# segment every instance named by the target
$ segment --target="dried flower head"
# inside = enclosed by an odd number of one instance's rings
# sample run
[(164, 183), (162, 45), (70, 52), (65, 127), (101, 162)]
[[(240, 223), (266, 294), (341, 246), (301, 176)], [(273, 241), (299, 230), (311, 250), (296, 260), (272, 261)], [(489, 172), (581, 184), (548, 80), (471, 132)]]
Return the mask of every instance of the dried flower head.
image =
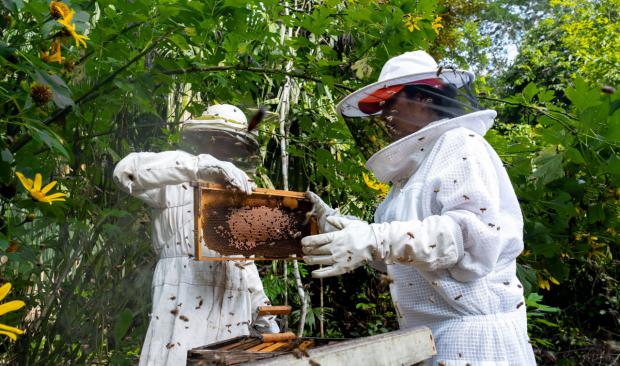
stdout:
[(35, 82), (31, 86), (30, 95), (33, 100), (35, 104), (40, 106), (45, 104), (52, 100), (52, 91), (50, 86), (46, 84), (40, 84)]
[(64, 18), (70, 14), (71, 10), (67, 5), (62, 2), (58, 1), (51, 1), (50, 4), (50, 15), (55, 19), (59, 19)]

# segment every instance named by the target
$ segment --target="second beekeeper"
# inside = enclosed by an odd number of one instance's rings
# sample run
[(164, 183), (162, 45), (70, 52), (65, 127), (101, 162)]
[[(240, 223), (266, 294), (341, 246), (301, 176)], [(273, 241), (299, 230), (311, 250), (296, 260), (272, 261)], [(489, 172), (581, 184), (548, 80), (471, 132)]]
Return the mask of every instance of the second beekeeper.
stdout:
[[(255, 319), (258, 306), (269, 304), (254, 262), (240, 262), (226, 261), (210, 262), (194, 260), (194, 219), (193, 190), (189, 182), (204, 181), (222, 183), (234, 189), (250, 194), (254, 185), (240, 166), (251, 174), (257, 160), (258, 144), (254, 134), (247, 132), (247, 120), (245, 114), (235, 106), (223, 104), (209, 107), (201, 117), (184, 122), (181, 131), (181, 150), (156, 153), (150, 152), (131, 153), (118, 163), (114, 171), (114, 180), (123, 190), (145, 202), (152, 210), (152, 245), (159, 258), (152, 281), (153, 299), (151, 319), (141, 353), (139, 365), (185, 365), (187, 350), (232, 337), (248, 334), (251, 323), (262, 332), (278, 332), (279, 328), (273, 319), (261, 318)], [(218, 256), (204, 248), (209, 256)]]

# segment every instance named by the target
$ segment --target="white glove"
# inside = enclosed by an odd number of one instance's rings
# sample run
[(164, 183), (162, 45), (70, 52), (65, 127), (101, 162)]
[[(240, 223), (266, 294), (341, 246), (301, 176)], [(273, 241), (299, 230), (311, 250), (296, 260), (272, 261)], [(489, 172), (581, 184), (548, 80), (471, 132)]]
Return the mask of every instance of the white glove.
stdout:
[(249, 195), (257, 187), (249, 178), (246, 173), (239, 169), (233, 164), (229, 162), (221, 161), (208, 154), (202, 154), (198, 156), (197, 173), (198, 180), (203, 181), (216, 181), (219, 177), (232, 186)]
[(341, 229), (332, 225), (327, 219), (329, 217), (343, 217), (352, 220), (359, 220), (358, 218), (353, 216), (347, 215), (341, 215), (337, 209), (333, 209), (322, 200), (318, 195), (311, 191), (307, 191), (305, 195), (310, 201), (313, 205), (313, 211), (317, 217), (317, 222), (320, 233), (327, 233), (335, 231)]
[(463, 256), (463, 241), (460, 227), (448, 216), (435, 216), (427, 217), (424, 221), (415, 220), (406, 222), (396, 222), (377, 224), (372, 224), (359, 220), (351, 220), (341, 217), (328, 217), (325, 221), (340, 230), (333, 232), (306, 237), (302, 239), (303, 250), (305, 254), (304, 261), (309, 264), (330, 265), (328, 267), (313, 271), (312, 275), (319, 278), (338, 275), (351, 271), (367, 262), (374, 260), (383, 260), (388, 263), (397, 263), (413, 264), (424, 270), (429, 271), (452, 266)]
[(121, 188), (131, 194), (140, 195), (145, 191), (156, 189), (169, 185), (175, 185), (197, 181), (207, 181), (227, 183), (249, 195), (252, 191), (253, 184), (244, 172), (237, 168), (231, 163), (221, 161), (208, 154), (203, 154), (195, 156), (183, 151), (167, 151), (158, 153), (144, 152), (130, 154), (118, 163), (114, 171), (114, 180)]
[(337, 229), (330, 224), (326, 221), (327, 217), (337, 214), (337, 210), (332, 208), (325, 203), (318, 195), (310, 191), (306, 191), (305, 195), (310, 201), (313, 205), (313, 211), (317, 217), (317, 222), (319, 230), (322, 233), (331, 232)]

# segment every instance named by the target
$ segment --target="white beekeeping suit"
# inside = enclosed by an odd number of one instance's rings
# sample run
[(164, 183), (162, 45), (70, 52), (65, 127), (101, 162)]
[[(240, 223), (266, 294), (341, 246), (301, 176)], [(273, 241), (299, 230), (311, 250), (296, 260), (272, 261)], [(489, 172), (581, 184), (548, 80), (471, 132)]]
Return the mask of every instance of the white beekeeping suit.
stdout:
[[(145, 202), (152, 210), (152, 245), (159, 257), (153, 278), (153, 303), (150, 322), (140, 357), (140, 365), (186, 365), (187, 350), (221, 340), (247, 334), (258, 306), (269, 304), (254, 262), (223, 261), (211, 262), (194, 260), (194, 219), (193, 190), (189, 182), (204, 181), (215, 181), (225, 183), (248, 194), (252, 192), (252, 183), (245, 173), (229, 162), (221, 161), (208, 154), (193, 155), (181, 150), (157, 153), (143, 152), (130, 154), (118, 163), (114, 172), (114, 180), (122, 189)], [(211, 130), (224, 131), (231, 136), (243, 135), (243, 125), (248, 126), (245, 116), (238, 108), (228, 105), (217, 105), (209, 108), (200, 119), (187, 122), (184, 131), (195, 137)], [(273, 319), (259, 318), (254, 323), (262, 332), (278, 332), (278, 327)], [(231, 142), (224, 139), (213, 141), (198, 139), (208, 145)], [(213, 252), (206, 252), (207, 256), (219, 256)], [(194, 146), (193, 150), (199, 150), (200, 146)]]
[(350, 271), (366, 262), (379, 261), (387, 264), (387, 271), (393, 281), (390, 288), (401, 328), (428, 325), (434, 334), (438, 354), (428, 364), (450, 366), (481, 365), (535, 365), (534, 353), (529, 342), (522, 286), (516, 276), (516, 258), (523, 249), (521, 212), (512, 186), (500, 159), (483, 137), (493, 123), (496, 113), (491, 110), (476, 111), (476, 102), (464, 90), (474, 78), (469, 72), (450, 70), (441, 74), (433, 58), (419, 50), (388, 60), (382, 71), (379, 81), (343, 99), (338, 110), (346, 116), (380, 115), (394, 142), (370, 158), (366, 165), (381, 182), (392, 182), (392, 189), (377, 210), (373, 224), (340, 216), (328, 207), (314, 194), (309, 195), (318, 207), (323, 234), (307, 237), (302, 240), (307, 263), (329, 265), (312, 273), (317, 277), (333, 276)]

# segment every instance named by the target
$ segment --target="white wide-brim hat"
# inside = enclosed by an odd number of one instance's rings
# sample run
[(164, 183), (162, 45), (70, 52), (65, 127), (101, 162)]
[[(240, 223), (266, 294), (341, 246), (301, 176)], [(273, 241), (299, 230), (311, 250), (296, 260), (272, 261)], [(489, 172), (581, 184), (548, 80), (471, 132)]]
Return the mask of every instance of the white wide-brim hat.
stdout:
[[(337, 112), (347, 117), (361, 117), (380, 113), (382, 103), (401, 90), (405, 85), (414, 84), (419, 84), (437, 87), (442, 83), (451, 84), (454, 88), (459, 88), (474, 81), (475, 75), (469, 71), (450, 69), (440, 69), (434, 59), (424, 51), (419, 51), (408, 52), (389, 59), (382, 68), (378, 81), (354, 92), (342, 99), (337, 106)], [(364, 102), (362, 106), (368, 113), (360, 109), (360, 101)], [(375, 108), (367, 106), (373, 104), (377, 104)]]
[[(184, 131), (220, 130), (242, 134), (249, 134), (247, 117), (240, 108), (229, 104), (219, 104), (208, 107), (201, 116), (189, 119), (183, 122), (182, 129)], [(253, 135), (258, 134), (255, 129)]]

